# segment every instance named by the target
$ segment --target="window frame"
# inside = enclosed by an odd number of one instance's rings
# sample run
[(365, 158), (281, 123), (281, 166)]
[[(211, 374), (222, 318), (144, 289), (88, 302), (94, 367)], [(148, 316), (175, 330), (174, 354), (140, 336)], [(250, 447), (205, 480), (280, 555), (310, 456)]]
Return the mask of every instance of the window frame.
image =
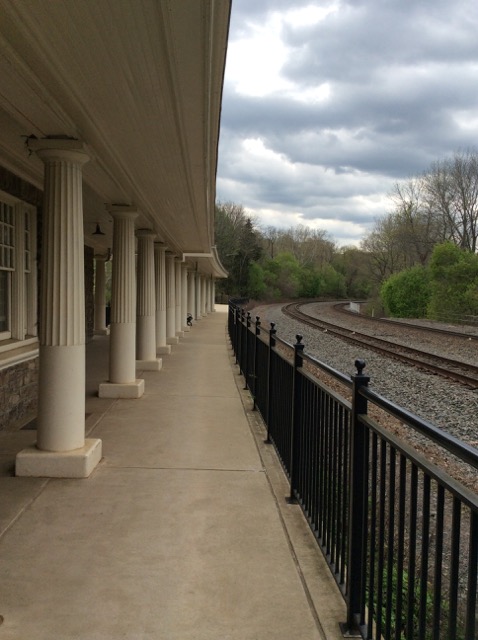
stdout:
[[(0, 191), (0, 204), (6, 205), (12, 208), (12, 227), (7, 235), (3, 233), (3, 217), (3, 213), (0, 217), (0, 242), (1, 240), (0, 270), (8, 272), (7, 293), (8, 317), (7, 322), (8, 330), (0, 332), (0, 353), (37, 342), (37, 279), (36, 240), (36, 223), (37, 211), (35, 207), (3, 191)], [(3, 265), (1, 261), (7, 255), (6, 250), (10, 247), (11, 251), (7, 266)], [(5, 236), (14, 245), (3, 247), (3, 240)]]

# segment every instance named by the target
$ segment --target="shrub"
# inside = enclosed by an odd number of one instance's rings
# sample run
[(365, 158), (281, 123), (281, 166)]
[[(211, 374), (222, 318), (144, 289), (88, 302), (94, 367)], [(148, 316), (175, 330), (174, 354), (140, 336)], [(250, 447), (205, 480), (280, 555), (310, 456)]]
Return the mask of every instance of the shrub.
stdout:
[(426, 317), (427, 309), (430, 299), (430, 288), (429, 275), (427, 269), (420, 265), (418, 265), (389, 277), (381, 287), (381, 295), (385, 309), (390, 316), (407, 318), (416, 317), (414, 318)]

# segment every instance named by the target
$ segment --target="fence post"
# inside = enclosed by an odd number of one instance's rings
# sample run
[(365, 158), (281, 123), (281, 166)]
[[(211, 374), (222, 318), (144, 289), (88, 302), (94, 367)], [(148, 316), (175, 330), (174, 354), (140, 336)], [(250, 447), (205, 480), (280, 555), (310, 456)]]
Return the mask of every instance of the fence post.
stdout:
[(241, 359), (242, 337), (242, 308), (238, 307), (236, 309), (236, 364), (238, 364), (241, 371)]
[(234, 354), (237, 364), (237, 338), (236, 321), (237, 315), (236, 310), (236, 306), (230, 303), (229, 307), (230, 311), (230, 338), (232, 346), (233, 346)]
[(253, 406), (252, 410), (256, 410), (256, 402), (257, 380), (257, 358), (258, 344), (260, 333), (260, 328), (261, 324), (260, 317), (256, 315), (255, 327), (254, 350), (253, 375), (253, 394), (252, 392), (253, 400)]
[(358, 359), (354, 362), (358, 373), (351, 376), (353, 384), (352, 395), (351, 435), (350, 461), (351, 465), (349, 478), (350, 484), (349, 489), (350, 503), (348, 532), (347, 603), (347, 619), (346, 626), (343, 630), (346, 637), (361, 637), (359, 629), (363, 621), (364, 604), (362, 600), (362, 589), (365, 570), (364, 564), (365, 560), (364, 548), (366, 540), (366, 524), (368, 484), (368, 470), (365, 465), (367, 440), (366, 427), (359, 421), (358, 416), (367, 414), (367, 399), (360, 395), (360, 388), (367, 387), (370, 378), (363, 373), (366, 364), (364, 360)]
[(240, 350), (239, 365), (241, 373), (244, 375), (244, 351), (245, 347), (244, 344), (247, 337), (246, 328), (245, 330), (246, 315), (245, 310), (241, 307), (240, 316)]
[(246, 320), (245, 346), (244, 370), (244, 374), (245, 382), (244, 390), (247, 390), (249, 387), (248, 376), (249, 378), (249, 365), (250, 367), (249, 358), (249, 344), (250, 336), (249, 338), (251, 323), (251, 314), (248, 310)]
[(275, 323), (271, 322), (270, 324), (269, 337), (268, 362), (267, 394), (267, 418), (266, 422), (267, 426), (267, 435), (265, 443), (269, 444), (271, 443), (270, 436), (270, 426), (272, 410), (272, 390), (273, 386), (272, 365), (272, 351), (276, 344), (276, 338), (275, 338), (277, 331), (275, 327)]
[(239, 361), (239, 347), (240, 343), (239, 338), (240, 333), (239, 332), (239, 309), (236, 305), (234, 308), (234, 325), (233, 329), (234, 333), (234, 339), (235, 361), (236, 366)]
[(296, 499), (294, 495), (294, 492), (298, 470), (297, 469), (297, 459), (298, 449), (300, 444), (299, 440), (301, 413), (301, 396), (302, 378), (300, 373), (303, 363), (303, 355), (304, 345), (301, 343), (302, 339), (302, 335), (296, 335), (297, 342), (294, 345), (294, 363), (293, 384), (292, 395), (293, 393), (292, 416), (291, 448), (290, 463), (290, 494), (288, 498), (288, 503), (295, 503)]

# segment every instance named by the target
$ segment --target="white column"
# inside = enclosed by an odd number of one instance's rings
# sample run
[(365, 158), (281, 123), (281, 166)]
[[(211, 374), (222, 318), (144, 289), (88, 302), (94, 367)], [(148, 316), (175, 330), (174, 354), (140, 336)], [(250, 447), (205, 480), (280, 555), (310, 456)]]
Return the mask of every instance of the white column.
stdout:
[(191, 269), (188, 273), (188, 311), (195, 319), (196, 315), (196, 286), (195, 284), (196, 272)]
[(181, 288), (182, 284), (181, 267), (181, 260), (177, 258), (175, 260), (175, 335), (179, 337), (183, 337), (182, 324), (181, 310), (182, 296)]
[(167, 252), (166, 255), (166, 338), (167, 344), (178, 344), (179, 339), (176, 335), (176, 313), (175, 290), (175, 258), (174, 254)]
[(157, 241), (154, 245), (155, 261), (155, 277), (156, 299), (156, 353), (161, 354), (169, 354), (171, 351), (171, 346), (166, 344), (166, 257), (165, 259), (166, 247)]
[(135, 208), (124, 205), (112, 205), (108, 208), (114, 220), (113, 239), (112, 287), (110, 335), (109, 381), (99, 385), (99, 397), (118, 398), (140, 398), (144, 392), (144, 379), (136, 379), (136, 359), (135, 355), (136, 327), (135, 232), (135, 220), (138, 214)]
[(206, 277), (203, 275), (201, 275), (201, 313), (202, 317), (207, 315), (206, 308), (207, 290), (206, 289)]
[(205, 293), (206, 291), (205, 300), (205, 306), (206, 316), (210, 311), (210, 277), (208, 276), (206, 277), (205, 278)]
[(187, 282), (188, 274), (187, 265), (183, 263), (181, 265), (181, 315), (182, 331), (189, 331), (190, 328), (187, 324), (187, 315), (188, 311), (187, 307), (188, 297), (188, 286)]
[(216, 311), (215, 306), (215, 287), (216, 281), (214, 277), (212, 275), (211, 282), (211, 311), (214, 312)]
[(155, 233), (148, 229), (141, 229), (137, 231), (138, 247), (137, 272), (137, 307), (136, 330), (136, 367), (145, 370), (161, 370), (162, 361), (156, 357), (155, 281), (154, 258), (154, 243)]
[(59, 139), (36, 140), (32, 146), (45, 165), (42, 248), (41, 253), (41, 297), (38, 424), (36, 447), (25, 449), (17, 455), (16, 474), (23, 476), (71, 477), (88, 477), (101, 458), (101, 439), (85, 439), (85, 325), (82, 166), (89, 159), (80, 141)]
[(195, 299), (196, 303), (195, 308), (195, 319), (200, 321), (201, 317), (201, 307), (202, 287), (201, 276), (199, 272), (196, 272), (195, 283), (196, 290), (195, 295)]
[(107, 260), (107, 255), (94, 255), (95, 261), (95, 298), (94, 321), (94, 333), (97, 335), (109, 335), (109, 331), (106, 326), (106, 310), (105, 287), (105, 264)]

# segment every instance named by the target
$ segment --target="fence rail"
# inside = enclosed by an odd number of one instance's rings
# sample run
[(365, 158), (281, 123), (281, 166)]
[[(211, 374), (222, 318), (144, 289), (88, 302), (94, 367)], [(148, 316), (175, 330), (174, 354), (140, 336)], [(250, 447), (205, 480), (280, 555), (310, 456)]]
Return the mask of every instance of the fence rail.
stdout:
[[(357, 373), (349, 377), (304, 353), (301, 336), (293, 346), (279, 339), (275, 325), (265, 332), (258, 317), (254, 320), (240, 307), (231, 303), (229, 308), (228, 331), (238, 364), (256, 409), (260, 411), (267, 428), (267, 441), (273, 443), (290, 483), (290, 499), (300, 505), (346, 601), (348, 618), (342, 627), (345, 635), (357, 634), (367, 640), (475, 640), (478, 636), (476, 620), (478, 563), (478, 497), (370, 417), (369, 406), (374, 405), (432, 440), (467, 464), (478, 469), (478, 451), (369, 389), (364, 361), (356, 360)], [(305, 362), (329, 374), (350, 388), (352, 401), (343, 398), (323, 384), (304, 366)], [(291, 347), (295, 356), (289, 359), (280, 345)]]

